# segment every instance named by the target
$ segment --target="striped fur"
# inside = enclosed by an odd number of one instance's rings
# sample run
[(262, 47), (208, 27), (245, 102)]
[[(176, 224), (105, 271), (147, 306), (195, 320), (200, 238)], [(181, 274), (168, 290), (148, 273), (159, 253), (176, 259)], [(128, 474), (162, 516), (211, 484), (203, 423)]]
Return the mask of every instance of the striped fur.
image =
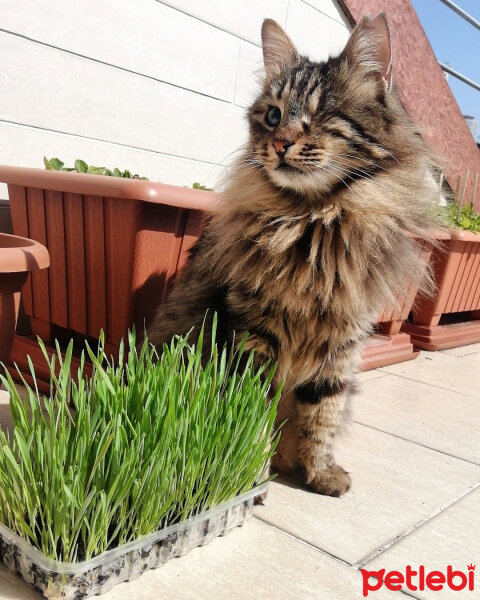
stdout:
[[(317, 492), (337, 496), (348, 490), (351, 478), (333, 459), (333, 442), (343, 414), (362, 344), (380, 310), (405, 292), (407, 280), (428, 290), (431, 283), (410, 232), (431, 242), (429, 231), (434, 222), (432, 204), (435, 189), (427, 174), (434, 167), (428, 150), (391, 89), (390, 42), (384, 16), (365, 19), (356, 27), (342, 55), (320, 64), (299, 56), (290, 40), (274, 21), (266, 21), (262, 30), (266, 76), (261, 93), (249, 111), (250, 141), (231, 171), (226, 187), (166, 304), (161, 309), (148, 333), (152, 342), (158, 345), (202, 322), (206, 309), (219, 313), (219, 341), (231, 343), (249, 331), (249, 348), (254, 348), (259, 362), (269, 359), (279, 362), (275, 384), (286, 381), (277, 419), (286, 420), (276, 458), (277, 467), (287, 469), (301, 468), (306, 483)], [(264, 119), (271, 106), (281, 109), (281, 122), (272, 127)], [(285, 153), (277, 153), (274, 143), (289, 142)]]

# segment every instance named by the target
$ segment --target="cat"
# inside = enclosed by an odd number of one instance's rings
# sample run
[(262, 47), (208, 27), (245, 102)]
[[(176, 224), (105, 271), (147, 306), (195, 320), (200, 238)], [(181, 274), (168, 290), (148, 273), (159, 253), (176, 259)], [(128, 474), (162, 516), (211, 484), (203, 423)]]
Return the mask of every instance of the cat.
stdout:
[(265, 75), (262, 90), (248, 112), (250, 135), (248, 143), (233, 167), (226, 186), (169, 297), (147, 331), (150, 342), (159, 347), (172, 338), (202, 324), (207, 308), (207, 327), (215, 310), (218, 316), (217, 342), (233, 343), (249, 331), (247, 349), (253, 348), (258, 364), (268, 360), (279, 363), (274, 383), (285, 382), (278, 413), (278, 422), (286, 421), (273, 463), (279, 469), (300, 471), (305, 484), (317, 493), (338, 497), (350, 488), (351, 476), (334, 461), (333, 441), (344, 414), (363, 343), (382, 308), (393, 303), (409, 281), (427, 291), (432, 284), (412, 234), (431, 243), (430, 231), (434, 223), (433, 198), (436, 192), (428, 173), (434, 169), (434, 159), (393, 91), (390, 33), (385, 15), (363, 18), (354, 29), (342, 53), (321, 63), (300, 56), (289, 37), (275, 21), (268, 19), (263, 22), (262, 38)]

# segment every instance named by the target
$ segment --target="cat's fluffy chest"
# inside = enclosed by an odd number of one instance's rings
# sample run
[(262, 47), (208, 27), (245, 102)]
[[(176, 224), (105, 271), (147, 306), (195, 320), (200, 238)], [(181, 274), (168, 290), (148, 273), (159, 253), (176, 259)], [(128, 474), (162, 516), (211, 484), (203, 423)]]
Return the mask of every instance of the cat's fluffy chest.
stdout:
[(223, 280), (241, 282), (248, 295), (262, 296), (262, 308), (266, 309), (274, 305), (281, 310), (308, 318), (327, 312), (332, 312), (339, 316), (355, 313), (360, 304), (354, 300), (359, 293), (364, 294), (370, 290), (364, 284), (368, 277), (368, 262), (372, 259), (361, 247), (361, 238), (358, 234), (358, 227), (353, 226), (349, 215), (337, 207), (328, 207), (321, 212), (315, 211), (290, 216), (283, 214), (238, 215), (221, 224), (222, 237), (217, 237), (217, 248), (215, 252), (218, 263), (215, 268)]

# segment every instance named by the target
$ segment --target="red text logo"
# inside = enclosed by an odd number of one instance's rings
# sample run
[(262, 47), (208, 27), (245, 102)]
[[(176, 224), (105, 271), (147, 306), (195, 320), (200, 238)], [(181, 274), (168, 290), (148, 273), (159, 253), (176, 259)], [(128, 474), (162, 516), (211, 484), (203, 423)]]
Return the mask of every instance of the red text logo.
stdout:
[[(454, 570), (452, 566), (448, 565), (445, 573), (441, 571), (434, 571), (426, 572), (424, 566), (419, 566), (416, 571), (408, 564), (404, 573), (397, 571), (390, 571), (386, 573), (384, 569), (376, 571), (369, 571), (365, 569), (361, 569), (363, 580), (363, 596), (367, 597), (369, 592), (379, 590), (383, 585), (388, 589), (394, 591), (400, 590), (404, 584), (408, 590), (415, 591), (422, 591), (426, 590), (437, 591), (443, 590), (445, 586), (455, 591), (460, 591), (466, 589), (473, 592), (475, 584), (474, 579), (475, 565), (471, 564), (467, 566), (467, 571)], [(369, 581), (372, 577), (377, 580), (373, 582)]]

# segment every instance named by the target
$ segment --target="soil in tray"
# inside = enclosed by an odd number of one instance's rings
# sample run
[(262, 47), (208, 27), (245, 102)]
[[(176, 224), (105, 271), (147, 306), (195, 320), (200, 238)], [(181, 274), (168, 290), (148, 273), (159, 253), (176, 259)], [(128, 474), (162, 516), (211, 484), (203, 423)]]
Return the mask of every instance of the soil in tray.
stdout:
[[(77, 553), (74, 563), (81, 562), (86, 560), (84, 541), (80, 540), (77, 543)], [(151, 533), (159, 532), (164, 528), (175, 525), (181, 522), (179, 516), (175, 516), (167, 524), (166, 520), (161, 523), (157, 530), (150, 532)], [(119, 533), (118, 533), (106, 550), (101, 553), (115, 549), (119, 547)], [(35, 526), (32, 528), (38, 539), (41, 537), (41, 520), (38, 516)], [(118, 526), (118, 523), (111, 523), (108, 529), (107, 538), (109, 539), (113, 534)], [(204, 526), (204, 535), (208, 534), (210, 530), (211, 519), (206, 519)], [(164, 542), (168, 540), (175, 542), (177, 539), (177, 534), (173, 534), (165, 538)], [(62, 550), (61, 538), (57, 545), (57, 556), (61, 556)], [(192, 518), (204, 511), (197, 511), (196, 513), (191, 515), (190, 518)], [(92, 556), (88, 558), (94, 558), (100, 554), (92, 554)], [(65, 561), (64, 557), (58, 560)], [(38, 546), (32, 544), (33, 548)], [(0, 552), (0, 563), (2, 556)], [(161, 546), (166, 546), (163, 542)], [(124, 543), (130, 543), (128, 541)]]
[(53, 600), (82, 600), (86, 597), (107, 592), (120, 582), (133, 580), (149, 569), (160, 567), (172, 558), (182, 556), (195, 547), (207, 544), (214, 538), (225, 534), (243, 523), (252, 513), (254, 492), (251, 497), (243, 499), (239, 504), (227, 506), (223, 509), (200, 513), (196, 519), (177, 530), (171, 532), (150, 541), (146, 540), (140, 546), (129, 548), (104, 558), (92, 565), (66, 565), (57, 571), (51, 566), (43, 565), (30, 556), (28, 548), (22, 548), (23, 542), (15, 542), (0, 535), (0, 558), (10, 570), (14, 571), (47, 597)]

